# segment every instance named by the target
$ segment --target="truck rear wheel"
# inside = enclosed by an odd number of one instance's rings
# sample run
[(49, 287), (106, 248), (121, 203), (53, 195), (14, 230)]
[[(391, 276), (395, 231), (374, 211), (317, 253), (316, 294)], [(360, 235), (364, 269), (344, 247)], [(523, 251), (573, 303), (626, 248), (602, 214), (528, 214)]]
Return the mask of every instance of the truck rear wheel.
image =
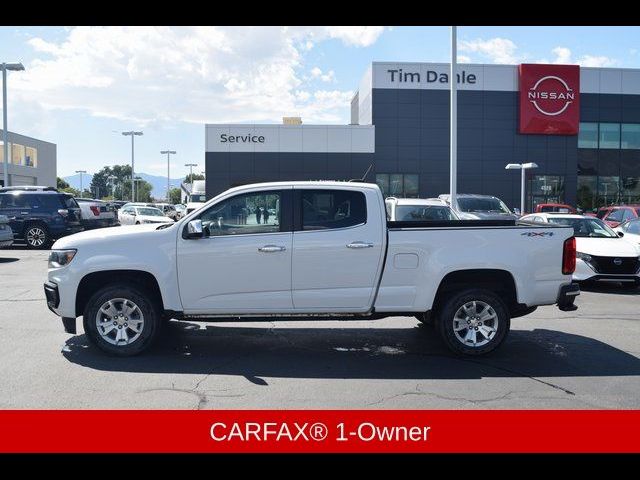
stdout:
[(500, 297), (491, 291), (480, 289), (468, 289), (451, 295), (445, 302), (438, 315), (438, 331), (446, 344), (453, 352), (468, 355), (481, 355), (491, 352), (503, 342), (510, 328), (510, 317), (508, 308)]
[(161, 313), (150, 295), (134, 286), (126, 285), (110, 285), (99, 290), (88, 300), (83, 317), (83, 323), (85, 332), (92, 343), (102, 350), (110, 354), (123, 357), (139, 354), (150, 346), (158, 335), (161, 321)]

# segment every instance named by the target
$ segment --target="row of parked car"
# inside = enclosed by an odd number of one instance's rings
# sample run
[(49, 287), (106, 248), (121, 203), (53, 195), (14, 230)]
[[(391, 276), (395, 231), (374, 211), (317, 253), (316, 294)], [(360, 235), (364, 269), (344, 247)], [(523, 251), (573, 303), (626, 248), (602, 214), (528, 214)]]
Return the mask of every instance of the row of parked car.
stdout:
[[(10, 246), (14, 240), (22, 240), (31, 248), (45, 248), (51, 244), (53, 240), (84, 230), (116, 226), (120, 224), (132, 224), (175, 221), (185, 214), (187, 208), (183, 205), (134, 203), (118, 201), (109, 202), (87, 198), (78, 198), (51, 187), (25, 186), (27, 187), (0, 187), (0, 247)], [(122, 214), (123, 207), (127, 212)]]

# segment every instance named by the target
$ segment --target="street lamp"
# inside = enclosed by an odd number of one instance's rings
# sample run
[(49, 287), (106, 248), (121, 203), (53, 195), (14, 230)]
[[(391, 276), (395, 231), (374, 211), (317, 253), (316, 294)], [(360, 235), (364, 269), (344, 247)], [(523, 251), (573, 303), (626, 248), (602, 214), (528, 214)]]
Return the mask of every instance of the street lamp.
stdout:
[(83, 174), (87, 174), (86, 170), (76, 170), (75, 173), (79, 173), (80, 175), (80, 195), (82, 198), (83, 192)]
[(170, 203), (170, 193), (169, 195), (170, 187), (170, 155), (172, 154), (176, 154), (176, 151), (169, 150), (165, 150), (160, 152), (162, 154), (166, 154), (167, 156), (167, 203)]
[(194, 166), (198, 166), (198, 164), (194, 163), (188, 163), (190, 164), (185, 164), (186, 167), (190, 167), (190, 183), (193, 184), (193, 176), (192, 171)]
[(505, 169), (521, 169), (521, 195), (520, 210), (522, 216), (525, 212), (525, 194), (526, 190), (525, 185), (526, 170), (536, 168), (539, 166), (535, 163), (530, 162), (521, 164), (511, 163), (506, 165)]
[(115, 199), (115, 181), (117, 178), (116, 176), (112, 175), (111, 175), (107, 177), (108, 182), (111, 183), (112, 195), (114, 201)]
[[(137, 176), (139, 177), (136, 177), (131, 181), (135, 182), (144, 181), (141, 177)], [(137, 198), (132, 201), (135, 201), (133, 202), (137, 201)], [(138, 189), (136, 187), (136, 194)], [(135, 196), (137, 197), (137, 195)]]
[(131, 183), (131, 187), (132, 189), (131, 196), (133, 202), (135, 197), (134, 194), (135, 187), (134, 176), (134, 137), (143, 135), (143, 131), (128, 131), (126, 132), (120, 132), (125, 136), (131, 136), (131, 162), (132, 166), (131, 177), (132, 178)]
[(3, 144), (4, 166), (4, 186), (9, 186), (8, 167), (8, 137), (7, 114), (7, 78), (6, 71), (24, 71), (25, 69), (21, 63), (1, 63), (0, 68), (2, 70), (3, 82)]

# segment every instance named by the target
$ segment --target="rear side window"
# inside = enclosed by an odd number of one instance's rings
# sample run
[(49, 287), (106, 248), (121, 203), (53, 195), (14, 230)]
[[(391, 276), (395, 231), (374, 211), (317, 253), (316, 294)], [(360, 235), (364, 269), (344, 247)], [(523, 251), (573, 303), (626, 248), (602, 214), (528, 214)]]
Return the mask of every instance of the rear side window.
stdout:
[(32, 204), (32, 208), (37, 208), (43, 211), (56, 211), (61, 208), (61, 203), (58, 195), (31, 195)]
[(306, 231), (313, 230), (323, 230), (349, 227), (366, 223), (366, 204), (365, 195), (361, 192), (345, 190), (322, 190), (302, 190), (302, 229)]
[(613, 210), (606, 218), (606, 220), (610, 221), (621, 222), (623, 218), (624, 210), (622, 209), (616, 209), (618, 210)]

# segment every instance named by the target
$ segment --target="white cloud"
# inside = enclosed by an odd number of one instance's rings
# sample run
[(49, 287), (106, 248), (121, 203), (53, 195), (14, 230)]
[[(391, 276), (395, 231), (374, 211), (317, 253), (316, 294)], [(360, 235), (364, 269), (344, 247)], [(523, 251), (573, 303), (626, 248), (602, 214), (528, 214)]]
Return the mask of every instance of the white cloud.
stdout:
[(460, 63), (471, 63), (471, 59), (469, 56), (465, 55), (457, 55), (457, 61)]
[(571, 50), (568, 48), (559, 46), (554, 48), (551, 52), (557, 57), (551, 62), (555, 64), (577, 64), (584, 67), (605, 67), (617, 65), (617, 60), (604, 56), (592, 55), (586, 54), (574, 59)]
[(477, 53), (481, 56), (490, 59), (493, 63), (504, 64), (509, 64), (520, 63), (521, 57), (516, 54), (517, 47), (515, 43), (508, 39), (496, 37), (488, 40), (478, 39), (469, 41), (465, 39), (459, 43), (458, 49), (464, 52)]
[[(381, 27), (148, 27), (74, 27), (65, 32), (65, 40), (58, 42), (49, 42), (37, 37), (29, 40), (29, 45), (41, 55), (27, 66), (27, 71), (12, 74), (12, 94), (13, 98), (36, 102), (46, 110), (82, 109), (96, 116), (116, 118), (142, 125), (165, 121), (208, 122), (279, 121), (284, 111), (297, 111), (307, 123), (339, 121), (349, 103), (351, 92), (336, 90), (309, 91), (303, 72), (304, 55), (317, 44), (328, 39), (338, 39), (347, 46), (364, 47), (373, 44), (385, 29)], [(324, 82), (335, 82), (335, 71), (319, 73), (318, 78)]]
[(311, 78), (319, 79), (324, 82), (336, 82), (335, 74), (335, 70), (330, 70), (324, 74), (320, 68), (316, 66), (311, 71)]

